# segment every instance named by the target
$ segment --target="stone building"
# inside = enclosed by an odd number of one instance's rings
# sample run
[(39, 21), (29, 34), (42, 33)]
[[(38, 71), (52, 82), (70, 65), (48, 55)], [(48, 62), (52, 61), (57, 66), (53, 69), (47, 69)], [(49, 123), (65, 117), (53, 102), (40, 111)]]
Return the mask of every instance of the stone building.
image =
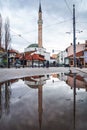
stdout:
[[(86, 39), (85, 43), (79, 43), (79, 41), (77, 45), (76, 43), (76, 66), (82, 65), (82, 66), (86, 67), (87, 65), (87, 41)], [(69, 59), (69, 62), (70, 66), (74, 66), (74, 62), (73, 53), (73, 47), (72, 42), (70, 46), (66, 48), (67, 56), (68, 57), (64, 57)]]

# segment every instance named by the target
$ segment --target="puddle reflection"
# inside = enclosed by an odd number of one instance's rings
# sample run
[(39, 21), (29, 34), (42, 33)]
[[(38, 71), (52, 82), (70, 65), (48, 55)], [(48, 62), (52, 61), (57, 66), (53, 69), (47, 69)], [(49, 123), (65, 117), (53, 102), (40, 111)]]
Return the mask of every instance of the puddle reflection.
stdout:
[[(43, 75), (39, 75), (30, 77), (26, 77), (19, 79), (10, 80), (6, 82), (0, 83), (0, 130), (5, 130), (3, 129), (12, 130), (25, 130), (23, 129), (30, 130), (37, 130), (35, 129), (44, 130), (49, 130), (47, 129), (54, 130), (67, 130), (86, 130), (87, 128), (86, 120), (87, 118), (87, 112), (86, 114), (87, 107), (86, 103), (87, 99), (87, 93), (83, 94), (81, 93), (77, 93), (82, 89), (86, 90), (85, 92), (87, 91), (87, 82), (83, 79), (85, 78), (80, 76), (75, 73), (73, 74), (67, 74), (61, 73), (59, 74)], [(80, 101), (83, 100), (83, 102), (77, 102)]]
[[(76, 83), (76, 87), (79, 91), (81, 89), (85, 89), (86, 92), (87, 90), (87, 83), (84, 79), (84, 77), (79, 76), (81, 75), (74, 74), (70, 73), (72, 74), (67, 75), (67, 78), (66, 83), (72, 88), (70, 89), (74, 88), (73, 79), (73, 78), (77, 81), (75, 81)], [(74, 78), (74, 77), (75, 77), (76, 78)]]
[[(65, 80), (67, 84), (71, 87), (72, 90), (73, 88), (73, 124), (74, 122), (73, 129), (75, 130), (79, 128), (76, 126), (76, 119), (77, 113), (76, 112), (78, 111), (75, 111), (79, 109), (76, 109), (76, 100), (77, 90), (79, 90), (84, 89), (87, 93), (87, 82), (83, 79), (85, 78), (75, 73), (68, 73), (70, 74), (65, 74), (67, 75), (67, 79)], [(82, 128), (83, 129), (87, 129), (87, 124), (86, 127)], [(82, 121), (81, 123), (83, 123)], [(80, 100), (81, 102), (81, 99)], [(85, 114), (86, 114), (86, 113), (85, 112)], [(80, 125), (81, 125), (81, 124), (80, 123)], [(80, 127), (80, 129), (81, 129), (81, 128)]]
[[(4, 108), (4, 112), (7, 114), (9, 114), (10, 110), (10, 97), (11, 93), (9, 85), (10, 85), (10, 82), (9, 81), (1, 84), (0, 85), (0, 119), (2, 116), (3, 110)], [(3, 93), (2, 90), (2, 85), (3, 87)]]
[(39, 122), (39, 130), (41, 130), (42, 122), (42, 118), (43, 108), (42, 101), (43, 103), (42, 95), (43, 97), (42, 93), (43, 94), (42, 90), (43, 92), (43, 87), (42, 87), (46, 82), (47, 79), (49, 79), (49, 75), (45, 76), (46, 75), (39, 75), (39, 76), (25, 77), (24, 82), (25, 80), (25, 84), (26, 84), (30, 87), (35, 89), (36, 87), (38, 90), (38, 116), (39, 120), (38, 118)]

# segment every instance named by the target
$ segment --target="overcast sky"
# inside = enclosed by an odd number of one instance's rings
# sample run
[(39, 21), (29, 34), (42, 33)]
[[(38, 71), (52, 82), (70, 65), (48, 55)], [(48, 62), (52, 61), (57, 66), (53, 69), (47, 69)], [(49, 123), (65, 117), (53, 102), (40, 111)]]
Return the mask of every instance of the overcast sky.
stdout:
[[(85, 42), (83, 41), (87, 40), (87, 0), (42, 0), (41, 2), (42, 6), (43, 28), (43, 47), (47, 49), (47, 51), (58, 50), (63, 50), (70, 45), (71, 42), (73, 42), (73, 33), (72, 35), (73, 29), (73, 4), (75, 4), (76, 10), (76, 42)], [(37, 22), (38, 20), (38, 16), (39, 0), (0, 0), (0, 12), (2, 16), (3, 20), (3, 23), (6, 17), (9, 17), (10, 23), (10, 32), (12, 37), (11, 46), (11, 47), (20, 51), (24, 51), (24, 48), (33, 43), (38, 43), (38, 26)], [(79, 31), (84, 31), (80, 33), (79, 32)], [(66, 33), (66, 32), (70, 32), (71, 33)], [(20, 36), (21, 34), (21, 38)]]

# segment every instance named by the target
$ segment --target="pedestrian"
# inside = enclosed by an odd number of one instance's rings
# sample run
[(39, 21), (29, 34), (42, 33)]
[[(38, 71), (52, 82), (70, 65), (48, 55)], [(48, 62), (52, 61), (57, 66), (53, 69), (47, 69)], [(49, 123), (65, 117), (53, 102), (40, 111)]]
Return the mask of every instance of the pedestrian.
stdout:
[(49, 61), (47, 61), (46, 66), (48, 69), (49, 65)]

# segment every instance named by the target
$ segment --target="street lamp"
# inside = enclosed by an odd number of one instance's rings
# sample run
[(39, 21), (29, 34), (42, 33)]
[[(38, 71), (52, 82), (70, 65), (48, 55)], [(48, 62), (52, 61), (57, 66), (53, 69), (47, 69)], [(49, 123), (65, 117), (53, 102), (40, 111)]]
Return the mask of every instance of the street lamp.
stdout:
[(80, 30), (76, 30), (77, 33), (82, 33), (84, 31)]

